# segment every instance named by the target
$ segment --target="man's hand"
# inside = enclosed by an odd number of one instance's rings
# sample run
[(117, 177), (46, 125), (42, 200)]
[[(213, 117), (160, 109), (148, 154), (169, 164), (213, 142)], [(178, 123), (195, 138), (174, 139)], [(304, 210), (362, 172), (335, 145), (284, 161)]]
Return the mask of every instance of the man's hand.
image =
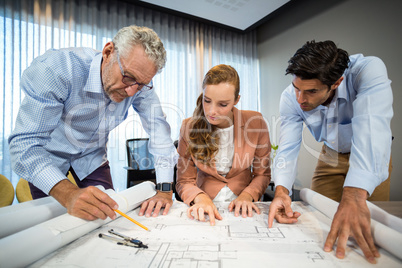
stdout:
[(242, 212), (242, 217), (244, 218), (253, 216), (252, 212), (253, 208), (259, 215), (261, 213), (258, 207), (253, 203), (253, 199), (251, 195), (249, 193), (243, 192), (238, 196), (238, 197), (229, 204), (229, 211), (232, 212), (234, 207), (235, 211), (234, 214), (237, 218), (240, 214), (240, 208)]
[(275, 190), (275, 195), (273, 200), (270, 205), (268, 219), (268, 227), (270, 228), (272, 227), (274, 218), (280, 223), (296, 223), (298, 218), (301, 214), (298, 212), (293, 212), (291, 208), (291, 199), (289, 196), (289, 191), (285, 187), (278, 185)]
[[(149, 217), (152, 215), (154, 217), (158, 216), (161, 209), (162, 208), (164, 208), (163, 215), (167, 215), (168, 212), (173, 203), (172, 196), (173, 192), (165, 192), (157, 191), (157, 194), (151, 198), (143, 202), (140, 209), (139, 216), (143, 216), (145, 212), (145, 217)], [(152, 213), (153, 210), (153, 215)]]
[(196, 196), (194, 200), (194, 205), (190, 207), (187, 211), (187, 214), (190, 219), (193, 219), (205, 222), (205, 214), (208, 214), (210, 222), (210, 225), (215, 225), (215, 218), (222, 221), (222, 217), (219, 213), (216, 207), (210, 198), (210, 197), (203, 193), (201, 193)]
[(55, 198), (62, 205), (67, 208), (67, 212), (71, 215), (87, 220), (95, 220), (99, 218), (104, 220), (108, 217), (115, 220), (116, 216), (114, 209), (118, 209), (118, 204), (104, 192), (94, 186), (90, 186), (82, 189), (73, 184), (67, 179), (61, 181), (52, 188), (49, 194)]
[(344, 259), (346, 246), (349, 236), (353, 237), (363, 252), (367, 260), (371, 263), (376, 263), (375, 257), (381, 257), (375, 246), (371, 233), (370, 219), (370, 212), (367, 206), (366, 200), (367, 198), (367, 194), (366, 190), (350, 187), (344, 187), (342, 198), (332, 222), (331, 229), (326, 240), (324, 247), (324, 251), (329, 252), (331, 251), (337, 239), (336, 258)]

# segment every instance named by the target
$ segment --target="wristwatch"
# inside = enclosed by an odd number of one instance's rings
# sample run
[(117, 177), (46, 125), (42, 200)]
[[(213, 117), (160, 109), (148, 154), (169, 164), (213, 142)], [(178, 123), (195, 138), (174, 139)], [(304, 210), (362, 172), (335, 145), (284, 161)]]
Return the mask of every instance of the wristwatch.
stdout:
[(172, 183), (168, 183), (164, 182), (165, 183), (157, 183), (156, 186), (156, 190), (163, 192), (171, 192), (173, 190)]

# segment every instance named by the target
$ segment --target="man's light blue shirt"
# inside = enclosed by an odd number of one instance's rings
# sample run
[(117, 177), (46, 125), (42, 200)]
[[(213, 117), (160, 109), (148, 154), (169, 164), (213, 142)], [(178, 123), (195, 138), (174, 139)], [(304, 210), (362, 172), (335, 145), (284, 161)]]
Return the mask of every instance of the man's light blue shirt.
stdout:
[(127, 118), (129, 106), (133, 107), (140, 117), (144, 128), (150, 137), (149, 150), (154, 155), (157, 178), (158, 182), (173, 182), (173, 170), (177, 157), (177, 153), (170, 136), (170, 127), (163, 113), (159, 99), (154, 90), (139, 92), (119, 103), (111, 101), (103, 89), (101, 78), (101, 66), (102, 56), (101, 52), (88, 48), (69, 48), (71, 49), (50, 50), (35, 59), (29, 68), (25, 70), (21, 79), (21, 87), (26, 96), (21, 104), (14, 131), (9, 138), (10, 151), (13, 168), (18, 175), (31, 182), (47, 194), (57, 183), (66, 178), (66, 174), (71, 165), (79, 178), (83, 179), (107, 161), (107, 151), (108, 133)]
[(320, 106), (310, 111), (304, 112), (297, 101), (293, 84), (289, 85), (282, 94), (280, 102), (281, 130), (278, 152), (275, 158), (273, 178), (276, 186), (281, 185), (290, 190), (296, 178), (297, 166), (297, 159), (302, 141), (303, 121), (317, 141), (324, 142), (327, 146), (340, 153), (350, 153), (350, 166), (343, 186), (354, 187), (364, 189), (371, 195), (375, 187), (388, 178), (388, 167), (390, 158), (392, 137), (390, 123), (393, 113), (392, 104), (393, 100), (392, 91), (384, 63), (378, 57), (365, 57), (360, 54), (350, 56), (350, 64), (343, 75), (344, 79), (336, 91), (334, 98), (328, 106)]

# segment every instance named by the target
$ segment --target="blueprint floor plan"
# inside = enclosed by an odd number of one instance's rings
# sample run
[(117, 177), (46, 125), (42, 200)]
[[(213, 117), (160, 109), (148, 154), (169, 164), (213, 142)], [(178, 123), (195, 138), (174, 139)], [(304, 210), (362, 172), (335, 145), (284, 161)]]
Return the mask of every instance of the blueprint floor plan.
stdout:
[[(101, 227), (58, 250), (33, 264), (32, 267), (156, 267), (160, 268), (183, 267), (205, 268), (264, 267), (354, 267), (372, 267), (363, 257), (359, 249), (351, 242), (346, 253), (346, 258), (342, 260), (336, 258), (334, 252), (327, 253), (323, 251), (323, 245), (332, 221), (311, 206), (301, 202), (293, 202), (293, 209), (302, 213), (298, 223), (289, 225), (274, 223), (274, 227), (269, 229), (267, 223), (269, 203), (257, 203), (262, 212), (247, 218), (235, 217), (233, 213), (228, 211), (228, 203), (216, 203), (217, 207), (224, 220), (216, 221), (216, 226), (210, 226), (209, 222), (201, 222), (189, 219), (186, 214), (188, 206), (180, 202), (175, 202), (168, 215), (148, 218), (138, 216), (138, 209), (127, 214), (148, 227), (151, 231), (145, 231), (124, 218), (120, 218)], [(107, 233), (110, 228), (118, 232), (140, 240), (149, 247), (145, 249), (123, 246), (98, 237), (100, 233)], [(401, 261), (385, 251), (380, 250), (382, 257), (378, 259), (377, 267), (402, 267)]]

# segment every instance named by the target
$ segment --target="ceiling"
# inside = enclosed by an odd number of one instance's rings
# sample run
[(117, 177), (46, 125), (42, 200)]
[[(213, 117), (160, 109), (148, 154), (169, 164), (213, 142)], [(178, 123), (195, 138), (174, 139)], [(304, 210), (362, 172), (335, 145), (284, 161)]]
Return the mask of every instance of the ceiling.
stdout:
[(216, 24), (239, 31), (247, 31), (254, 28), (276, 10), (290, 1), (291, 0), (141, 0), (135, 2), (144, 4), (148, 7), (155, 8), (163, 11), (172, 13), (199, 20)]

